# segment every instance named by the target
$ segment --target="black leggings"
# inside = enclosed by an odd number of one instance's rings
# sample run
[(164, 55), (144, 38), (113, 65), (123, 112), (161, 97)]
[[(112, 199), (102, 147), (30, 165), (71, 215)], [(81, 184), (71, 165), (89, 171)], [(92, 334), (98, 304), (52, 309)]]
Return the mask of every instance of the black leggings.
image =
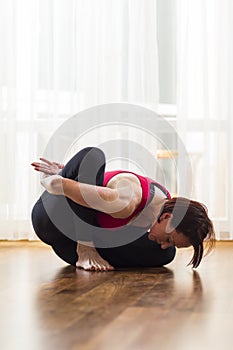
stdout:
[[(65, 197), (50, 194), (45, 190), (34, 206), (32, 212), (32, 223), (37, 236), (45, 243), (51, 245), (56, 254), (67, 263), (75, 266), (78, 259), (77, 250), (77, 240), (88, 241), (94, 240), (93, 233), (98, 226), (96, 210), (84, 207)], [(173, 260), (175, 255), (175, 248), (171, 247), (164, 250), (157, 244), (148, 239), (148, 233), (144, 233), (137, 239), (125, 245), (109, 248), (97, 248), (100, 255), (115, 267), (158, 267), (167, 264)], [(105, 158), (104, 154), (100, 149), (93, 147), (87, 147), (79, 152), (69, 161), (61, 172), (63, 177), (84, 183), (101, 186), (103, 185), (105, 168)], [(85, 226), (85, 221), (89, 224)]]

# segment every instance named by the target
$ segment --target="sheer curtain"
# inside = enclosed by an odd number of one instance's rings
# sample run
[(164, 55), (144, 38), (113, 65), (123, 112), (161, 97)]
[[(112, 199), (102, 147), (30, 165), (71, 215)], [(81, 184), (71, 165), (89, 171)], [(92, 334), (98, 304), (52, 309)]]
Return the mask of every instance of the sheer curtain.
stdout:
[(151, 0), (10, 0), (0, 2), (0, 43), (1, 47), (0, 66), (0, 160), (1, 167), (0, 182), (0, 239), (8, 239), (35, 238), (30, 222), (30, 212), (33, 204), (40, 193), (39, 177), (30, 169), (29, 163), (41, 156), (48, 140), (56, 129), (68, 118), (86, 108), (100, 104), (114, 102), (129, 102), (156, 109), (158, 101), (158, 69), (156, 23), (156, 2)]
[(233, 140), (232, 136), (233, 128), (233, 70), (232, 66), (233, 58), (233, 43), (232, 39), (233, 19), (233, 5), (231, 0), (177, 0), (177, 81), (178, 97), (177, 104), (178, 130), (189, 154), (193, 166), (192, 196), (202, 201), (208, 206), (211, 216), (214, 220), (218, 239), (233, 239), (233, 217), (231, 212), (233, 207), (233, 188), (232, 184), (233, 166)]

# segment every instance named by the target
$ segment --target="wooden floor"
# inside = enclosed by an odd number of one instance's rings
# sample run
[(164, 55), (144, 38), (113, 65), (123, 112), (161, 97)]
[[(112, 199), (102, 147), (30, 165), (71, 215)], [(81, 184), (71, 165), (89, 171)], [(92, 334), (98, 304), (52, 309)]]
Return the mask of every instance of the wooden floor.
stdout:
[(0, 349), (5, 350), (54, 350), (89, 350), (93, 349), (104, 350), (118, 350), (177, 349), (181, 350), (220, 349), (233, 349), (233, 242), (218, 243), (214, 253), (207, 257), (195, 273), (186, 264), (191, 256), (190, 249), (180, 250), (174, 262), (164, 268), (156, 269), (124, 270), (100, 273), (78, 270), (62, 262), (50, 249), (41, 243), (15, 242), (0, 242)]

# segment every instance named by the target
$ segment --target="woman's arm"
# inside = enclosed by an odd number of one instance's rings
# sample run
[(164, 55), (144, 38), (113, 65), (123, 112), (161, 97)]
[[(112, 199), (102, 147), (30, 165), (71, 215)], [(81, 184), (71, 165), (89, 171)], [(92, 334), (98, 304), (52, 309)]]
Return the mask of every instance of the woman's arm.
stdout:
[(31, 164), (36, 171), (42, 172), (45, 176), (41, 179), (41, 183), (46, 189), (46, 190), (52, 194), (59, 195), (64, 195), (78, 204), (104, 212), (116, 218), (127, 218), (132, 214), (141, 201), (141, 188), (140, 183), (134, 176), (130, 178), (122, 178), (112, 182), (111, 188), (92, 185), (79, 182), (59, 176), (58, 173), (64, 166), (54, 162), (52, 162), (44, 158), (40, 158), (41, 162), (34, 162)]
[(64, 195), (80, 205), (100, 211), (104, 212), (116, 218), (126, 218), (132, 214), (140, 202), (141, 198), (139, 195), (140, 191), (135, 188), (135, 183), (131, 183), (130, 181), (121, 181), (115, 189), (82, 183), (56, 175), (42, 178), (41, 183), (50, 193), (58, 195)]

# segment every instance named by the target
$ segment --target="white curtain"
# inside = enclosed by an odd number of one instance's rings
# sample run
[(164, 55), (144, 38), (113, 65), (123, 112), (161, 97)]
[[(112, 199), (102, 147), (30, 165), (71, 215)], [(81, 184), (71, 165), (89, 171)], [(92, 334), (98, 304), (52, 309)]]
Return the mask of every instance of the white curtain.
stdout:
[(127, 102), (142, 105), (153, 109), (157, 107), (158, 99), (158, 69), (156, 23), (156, 1), (151, 0), (7, 0), (0, 0), (0, 162), (1, 166), (0, 183), (0, 239), (10, 239), (35, 238), (30, 221), (31, 208), (41, 192), (38, 175), (34, 174), (29, 164), (41, 156), (48, 140), (56, 129), (68, 118), (82, 110), (92, 106), (112, 102)]
[[(231, 0), (177, 0), (177, 87), (178, 91), (177, 102), (178, 131), (189, 153), (193, 168), (192, 172), (193, 176), (189, 184), (192, 188), (192, 197), (204, 202), (209, 209), (210, 214), (214, 221), (218, 239), (233, 239), (233, 217), (232, 213), (233, 203), (233, 188), (232, 184), (233, 166), (233, 53), (233, 4)], [(180, 166), (182, 172), (182, 164)]]

